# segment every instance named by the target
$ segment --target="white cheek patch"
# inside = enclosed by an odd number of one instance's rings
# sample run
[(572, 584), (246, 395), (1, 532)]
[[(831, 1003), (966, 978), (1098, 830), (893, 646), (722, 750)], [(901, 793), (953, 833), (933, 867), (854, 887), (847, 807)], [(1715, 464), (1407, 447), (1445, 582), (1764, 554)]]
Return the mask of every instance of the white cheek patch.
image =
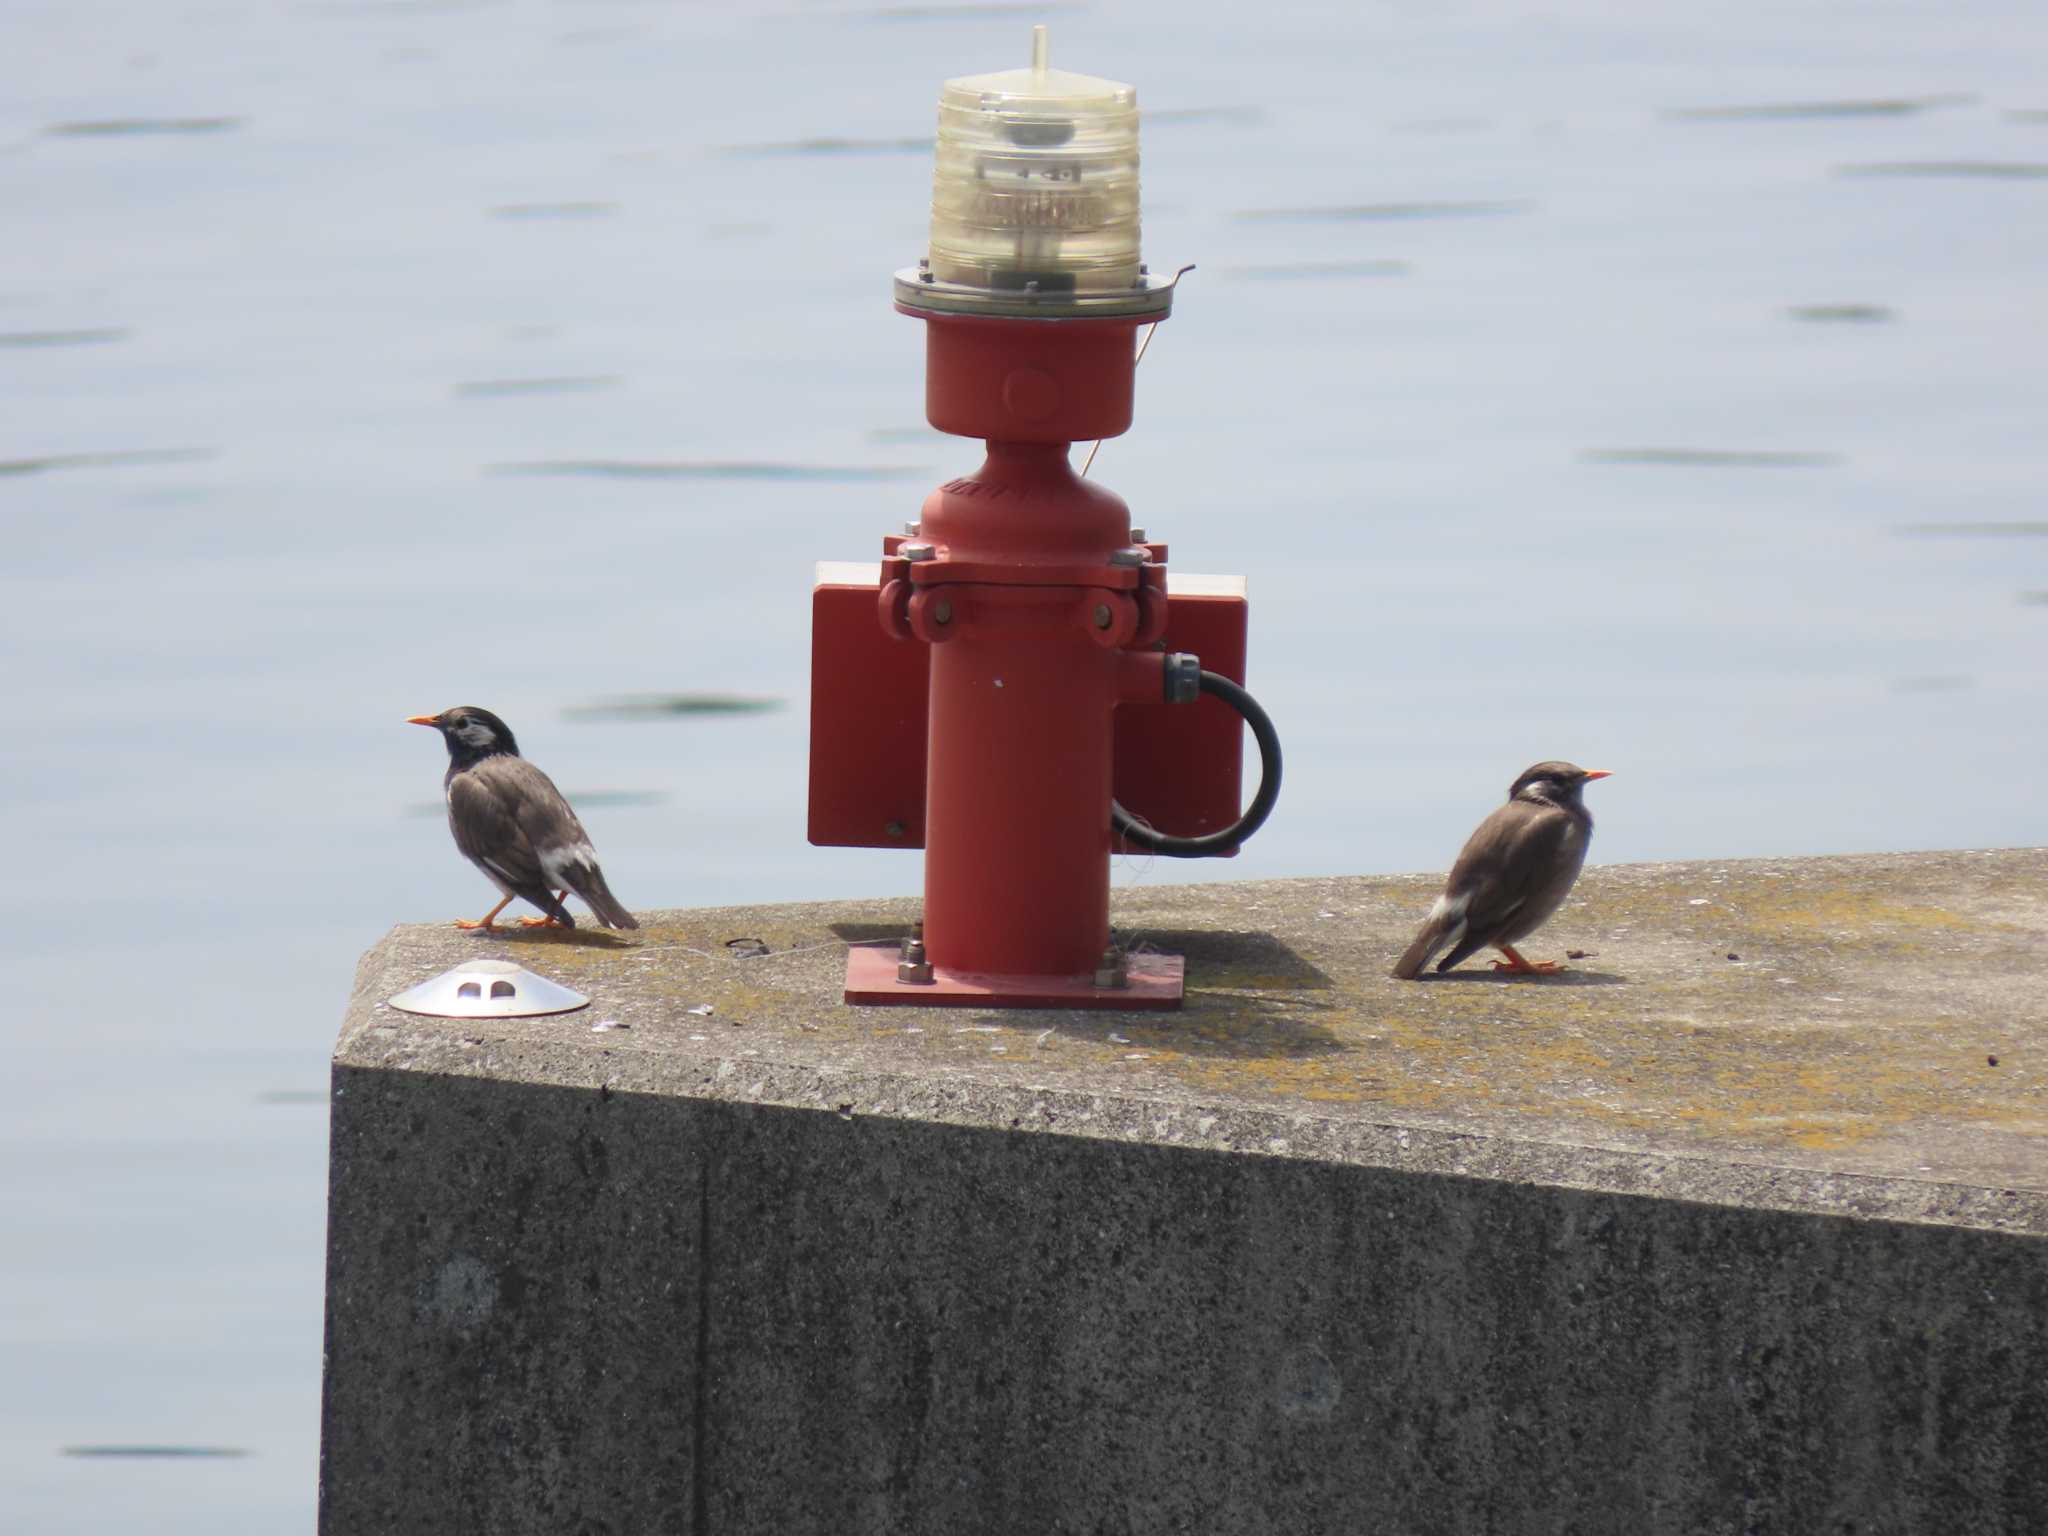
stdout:
[(495, 734), (487, 726), (475, 721), (467, 721), (455, 733), (468, 746), (479, 748), (488, 746), (495, 741)]
[(1449, 919), (1455, 921), (1461, 919), (1469, 906), (1471, 898), (1469, 892), (1453, 897), (1447, 893), (1439, 896), (1430, 910), (1427, 920)]

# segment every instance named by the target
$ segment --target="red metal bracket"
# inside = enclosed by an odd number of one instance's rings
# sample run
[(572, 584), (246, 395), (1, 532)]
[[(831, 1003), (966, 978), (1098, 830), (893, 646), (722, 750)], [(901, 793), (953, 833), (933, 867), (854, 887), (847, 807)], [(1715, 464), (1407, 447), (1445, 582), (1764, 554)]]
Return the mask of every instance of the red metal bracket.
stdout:
[[(917, 848), (923, 847), (930, 651), (912, 641), (906, 608), (913, 591), (907, 581), (892, 590), (888, 563), (834, 565), (813, 594), (808, 836), (815, 845)], [(1196, 836), (1226, 825), (1240, 813), (1242, 726), (1236, 714), (1214, 699), (1173, 706), (1127, 695), (1115, 722), (1114, 793), (1126, 808), (1170, 832)], [(1136, 644), (1197, 653), (1206, 668), (1242, 683), (1246, 677), (1247, 605), (1240, 586), (1186, 575), (1166, 602), (1144, 586), (1136, 594), (1142, 618)], [(1162, 635), (1147, 641), (1148, 598), (1165, 621)], [(895, 618), (888, 631), (875, 622), (879, 606)]]

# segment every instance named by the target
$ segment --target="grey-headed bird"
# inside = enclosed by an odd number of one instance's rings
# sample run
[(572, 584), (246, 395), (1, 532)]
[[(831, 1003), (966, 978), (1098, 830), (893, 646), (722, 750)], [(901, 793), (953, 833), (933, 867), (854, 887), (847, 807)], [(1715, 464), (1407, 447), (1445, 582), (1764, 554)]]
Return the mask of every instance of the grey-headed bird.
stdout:
[(1610, 775), (1608, 770), (1586, 770), (1564, 761), (1544, 761), (1529, 767), (1513, 782), (1507, 802), (1487, 817), (1471, 835), (1452, 868), (1445, 887), (1416, 936), (1391, 973), (1396, 979), (1413, 979), (1438, 953), (1449, 950), (1435, 967), (1440, 974), (1489, 944), (1507, 958), (1493, 963), (1496, 970), (1517, 974), (1545, 974), (1561, 969), (1555, 962), (1529, 962), (1512, 946), (1539, 928), (1563, 903), (1579, 875), (1590, 839), (1593, 820), (1580, 799), (1584, 784)]
[(480, 920), (457, 920), (458, 928), (491, 930), (495, 919), (514, 898), (524, 898), (547, 916), (520, 920), (525, 926), (575, 926), (563, 903), (573, 890), (606, 927), (632, 929), (640, 925), (611, 893), (585, 830), (569, 804), (546, 774), (520, 756), (512, 731), (490, 710), (460, 705), (437, 714), (409, 717), (407, 722), (439, 729), (451, 758), (444, 782), (450, 829), (458, 849), (503, 893), (504, 899)]

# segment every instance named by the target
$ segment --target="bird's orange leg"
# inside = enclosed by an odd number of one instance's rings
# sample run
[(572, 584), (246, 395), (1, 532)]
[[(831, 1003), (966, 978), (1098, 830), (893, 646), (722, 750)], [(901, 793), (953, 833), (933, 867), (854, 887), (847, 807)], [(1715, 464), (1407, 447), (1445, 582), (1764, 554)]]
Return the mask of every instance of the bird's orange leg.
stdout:
[(454, 925), (461, 929), (489, 931), (493, 930), (494, 920), (514, 898), (508, 895), (496, 906), (480, 920), (456, 920)]
[[(556, 927), (562, 926), (558, 918), (551, 914), (540, 917), (523, 917), (519, 919), (521, 926), (529, 928)], [(567, 901), (568, 889), (564, 888), (557, 895), (557, 902)]]
[(1506, 961), (1494, 961), (1492, 968), (1497, 972), (1520, 975), (1555, 974), (1564, 968), (1555, 962), (1529, 962), (1510, 945), (1500, 944), (1495, 946), (1507, 957)]

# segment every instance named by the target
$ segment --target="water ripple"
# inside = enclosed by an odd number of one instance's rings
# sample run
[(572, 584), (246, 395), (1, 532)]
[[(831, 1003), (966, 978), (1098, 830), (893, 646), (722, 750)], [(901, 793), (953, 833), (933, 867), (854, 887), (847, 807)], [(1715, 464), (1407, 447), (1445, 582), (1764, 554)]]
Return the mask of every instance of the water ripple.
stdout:
[(488, 398), (545, 394), (590, 392), (614, 387), (623, 381), (616, 375), (593, 375), (495, 379), (459, 382), (454, 387), (454, 393), (461, 398)]
[(570, 200), (554, 202), (518, 203), (495, 205), (487, 210), (490, 217), (510, 220), (570, 220), (610, 217), (621, 210), (617, 202), (593, 200)]
[(1839, 455), (1821, 452), (1703, 449), (1675, 447), (1641, 447), (1589, 450), (1582, 457), (1589, 462), (1612, 464), (1700, 467), (1776, 468), (1829, 466), (1842, 462)]
[(1688, 121), (1727, 121), (1886, 117), (1905, 116), (1925, 111), (1970, 104), (1978, 98), (1965, 94), (1951, 94), (1914, 98), (1882, 98), (1808, 101), (1675, 109), (1662, 113), (1668, 119)]
[(125, 118), (67, 121), (46, 126), (44, 134), (62, 137), (107, 137), (217, 134), (238, 129), (244, 121), (241, 117), (222, 116), (216, 117), (162, 118)]
[(930, 135), (894, 138), (815, 137), (789, 141), (774, 141), (723, 146), (721, 152), (730, 155), (770, 156), (825, 156), (850, 155), (929, 154), (935, 142)]
[(1861, 303), (1834, 303), (1790, 306), (1786, 311), (1789, 317), (1802, 321), (1824, 323), (1877, 323), (1888, 322), (1897, 318), (1896, 311), (1886, 306)]
[(1254, 106), (1198, 106), (1181, 108), (1147, 109), (1142, 111), (1142, 122), (1147, 127), (1165, 124), (1224, 122), (1249, 125), (1266, 121), (1267, 115), (1264, 109)]
[(1529, 205), (1515, 202), (1422, 200), (1368, 204), (1313, 206), (1239, 211), (1232, 216), (1241, 221), (1272, 221), (1276, 222), (1383, 221), (1492, 216), (1523, 212)]
[(133, 333), (123, 328), (84, 329), (31, 331), (0, 333), (0, 347), (37, 348), (111, 343), (127, 339)]
[(929, 472), (918, 466), (873, 466), (813, 465), (760, 461), (649, 461), (592, 459), (584, 460), (548, 460), (498, 463), (487, 466), (488, 474), (585, 477), (633, 480), (671, 480), (692, 479), (848, 482), (899, 480), (919, 477)]
[(1086, 7), (1070, 4), (1048, 3), (1020, 3), (1016, 0), (984, 0), (984, 3), (941, 5), (922, 4), (887, 6), (860, 12), (848, 12), (848, 17), (890, 21), (977, 19), (1012, 17), (1041, 17), (1075, 11)]
[(1890, 685), (1892, 691), (1904, 693), (1938, 693), (1967, 691), (1975, 686), (1975, 679), (1965, 674), (1927, 674), (1900, 677), (1893, 679)]
[(1243, 266), (1225, 268), (1225, 276), (1237, 280), (1276, 281), (1330, 278), (1402, 275), (1412, 270), (1408, 262), (1394, 260), (1355, 260)]
[(1906, 161), (1847, 164), (1836, 167), (1836, 173), (1843, 176), (2021, 180), (2048, 179), (2048, 163), (2006, 162), (1975, 160), (1953, 160), (1949, 161)]
[(2020, 538), (2048, 537), (2048, 521), (2011, 521), (2007, 522), (1978, 521), (1972, 522), (1937, 523), (1931, 522), (1900, 525), (1894, 532), (1906, 537), (1987, 538)]
[(67, 469), (193, 462), (212, 459), (218, 450), (210, 449), (172, 449), (89, 452), (0, 461), (0, 476), (22, 476)]
[(777, 697), (701, 692), (649, 693), (614, 696), (564, 708), (565, 717), (583, 719), (643, 719), (680, 716), (748, 714), (771, 712), (784, 708), (785, 700)]

